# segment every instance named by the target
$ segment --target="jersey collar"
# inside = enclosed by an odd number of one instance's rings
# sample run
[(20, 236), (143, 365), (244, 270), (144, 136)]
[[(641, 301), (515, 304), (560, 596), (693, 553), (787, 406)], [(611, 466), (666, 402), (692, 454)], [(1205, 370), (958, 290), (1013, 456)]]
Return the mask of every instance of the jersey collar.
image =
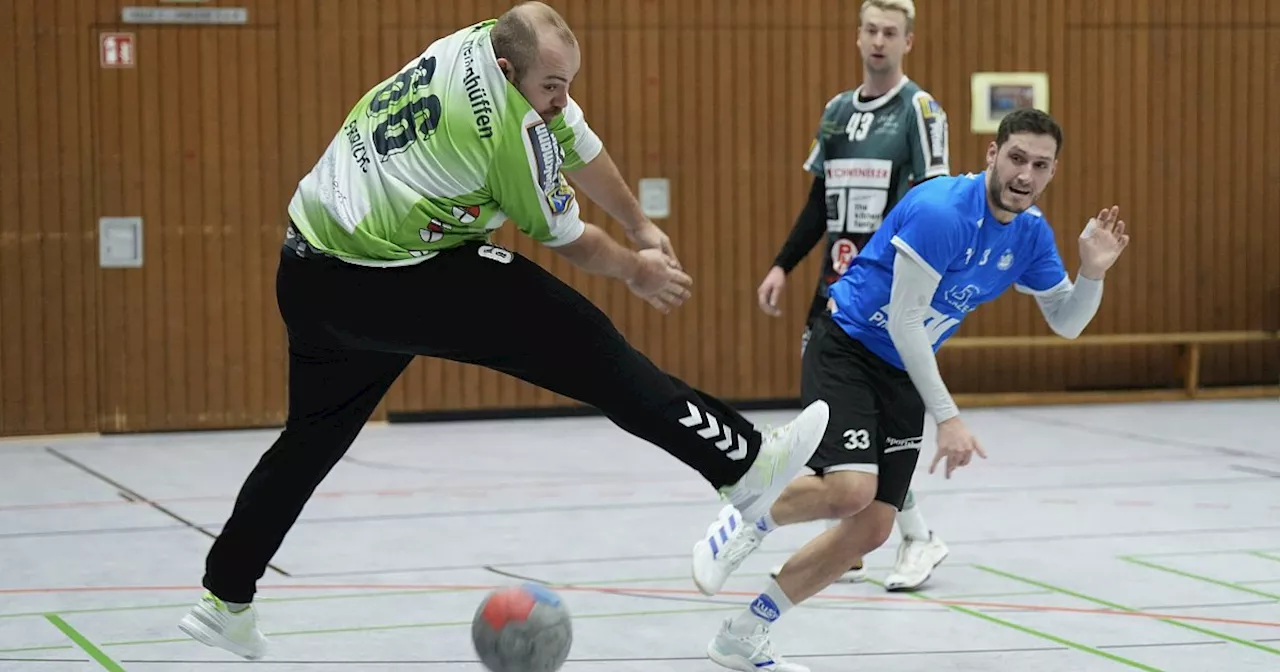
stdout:
[(873, 111), (877, 110), (893, 100), (910, 81), (910, 78), (904, 75), (902, 79), (896, 85), (883, 95), (870, 101), (860, 101), (860, 94), (864, 85), (860, 85), (854, 90), (852, 103), (855, 110), (862, 112)]

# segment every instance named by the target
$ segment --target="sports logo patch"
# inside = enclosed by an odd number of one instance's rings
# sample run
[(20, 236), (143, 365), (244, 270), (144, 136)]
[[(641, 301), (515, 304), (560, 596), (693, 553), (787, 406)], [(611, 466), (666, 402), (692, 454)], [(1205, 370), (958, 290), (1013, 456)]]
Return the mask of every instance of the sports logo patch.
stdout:
[(1008, 270), (1012, 266), (1014, 259), (1014, 255), (1011, 249), (1007, 249), (998, 260), (997, 267), (999, 270), (1004, 271)]
[(429, 244), (436, 243), (443, 239), (444, 235), (452, 229), (452, 225), (443, 222), (433, 217), (428, 223), (427, 227), (420, 229), (420, 236), (423, 241)]
[(919, 96), (917, 101), (921, 116), (925, 119), (930, 119), (942, 114), (941, 106), (930, 96)]
[(568, 211), (570, 206), (574, 199), (574, 191), (570, 185), (564, 180), (563, 176), (559, 176), (557, 185), (554, 189), (547, 193), (547, 199), (551, 212), (556, 215), (561, 215)]

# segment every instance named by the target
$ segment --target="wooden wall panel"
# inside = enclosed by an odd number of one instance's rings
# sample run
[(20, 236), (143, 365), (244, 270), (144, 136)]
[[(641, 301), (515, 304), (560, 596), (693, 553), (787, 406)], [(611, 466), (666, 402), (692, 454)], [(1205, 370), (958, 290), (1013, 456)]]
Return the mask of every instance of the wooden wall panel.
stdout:
[[(120, 0), (16, 0), (0, 4), (0, 425), (0, 434), (273, 426), (284, 419), (286, 349), (274, 297), (274, 273), (288, 199), (359, 95), (442, 35), (506, 9), (510, 0), (220, 0), (208, 4), (249, 8), (250, 26), (119, 26)], [(1280, 193), (1280, 135), (1268, 114), (1280, 105), (1280, 4), (1262, 0), (1213, 5), (1204, 0), (1050, 0), (1032, 5), (992, 0), (920, 0), (915, 51), (907, 58), (907, 73), (936, 95), (951, 115), (954, 171), (982, 170), (988, 137), (969, 133), (969, 73), (980, 70), (1040, 70), (1050, 73), (1052, 108), (1068, 137), (1057, 179), (1043, 200), (1070, 268), (1078, 263), (1074, 238), (1090, 214), (1116, 201), (1135, 230), (1134, 244), (1109, 277), (1104, 305), (1089, 333), (1280, 328)], [(661, 222), (696, 281), (693, 300), (664, 317), (614, 283), (583, 274), (508, 228), (497, 239), (547, 266), (604, 308), (642, 351), (690, 383), (731, 399), (773, 399), (798, 394), (800, 323), (820, 262), (818, 249), (793, 272), (779, 320), (760, 314), (753, 293), (804, 200), (810, 178), (799, 168), (824, 102), (859, 81), (856, 4), (842, 0), (552, 0), (573, 25), (584, 47), (583, 69), (573, 91), (630, 182), (655, 175), (672, 179), (672, 218)], [(1173, 348), (947, 352), (941, 366), (954, 392), (976, 392), (1168, 385), (1175, 382)], [(568, 401), (493, 372), (423, 359), (406, 370), (378, 413), (564, 405)], [(1280, 375), (1280, 351), (1261, 345), (1206, 349), (1203, 378), (1208, 385), (1275, 381)], [(97, 266), (97, 218), (137, 214), (145, 217), (145, 268), (103, 270)], [(962, 335), (1048, 334), (1031, 299), (1010, 294), (972, 316)], [(99, 69), (98, 34), (119, 28), (138, 35), (137, 69)], [(621, 235), (594, 205), (586, 204), (584, 215)]]
[(86, 4), (69, 0), (0, 2), (0, 435), (79, 432), (95, 429), (97, 409), (95, 272), (96, 242), (93, 234), (92, 123), (89, 59), (96, 58), (95, 48), (88, 42)]
[(143, 269), (96, 269), (99, 280), (100, 431), (172, 430), (281, 424), (285, 410), (282, 330), (273, 300), (274, 258), (282, 238), (284, 191), (275, 179), (280, 127), (293, 121), (275, 91), (283, 71), (277, 67), (273, 2), (249, 7), (254, 21), (248, 26), (119, 26), (119, 1), (100, 0), (92, 40), (99, 30), (129, 30), (137, 35), (137, 68), (120, 70), (94, 69), (93, 109), (100, 111), (97, 138), (97, 216), (142, 216), (145, 242)]

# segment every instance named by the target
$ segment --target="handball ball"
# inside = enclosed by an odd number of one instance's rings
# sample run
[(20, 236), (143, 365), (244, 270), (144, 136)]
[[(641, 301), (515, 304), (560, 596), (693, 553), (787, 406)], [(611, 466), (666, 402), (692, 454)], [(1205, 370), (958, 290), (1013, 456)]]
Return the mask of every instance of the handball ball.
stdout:
[(473, 620), (472, 631), (473, 645), (484, 666), (493, 672), (554, 672), (560, 669), (567, 659), (572, 643), (571, 617), (561, 598), (555, 593), (540, 585), (527, 583), (517, 587), (500, 588), (491, 592), (479, 606)]

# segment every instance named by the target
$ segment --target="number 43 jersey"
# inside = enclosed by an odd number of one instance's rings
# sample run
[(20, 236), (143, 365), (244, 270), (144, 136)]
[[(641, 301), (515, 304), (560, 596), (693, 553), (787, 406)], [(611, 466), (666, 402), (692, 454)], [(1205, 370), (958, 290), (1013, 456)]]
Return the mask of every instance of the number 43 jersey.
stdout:
[(310, 245), (356, 264), (393, 266), (423, 262), (441, 251), (471, 240), (485, 240), (509, 218), (525, 234), (550, 247), (570, 243), (584, 230), (574, 192), (560, 171), (580, 167), (600, 153), (603, 144), (587, 124), (579, 106), (571, 98), (564, 112), (546, 123), (502, 73), (491, 46), (490, 31), (497, 20), (484, 21), (436, 41), (400, 71), (374, 87), (358, 101), (312, 171), (301, 180), (288, 208), (291, 220)]
[(948, 175), (950, 171), (947, 121), (943, 110), (933, 97), (905, 76), (897, 86), (876, 99), (861, 99), (861, 88), (836, 95), (826, 105), (804, 169), (824, 179), (826, 194), (827, 253), (817, 293), (824, 307), (829, 285), (839, 278), (880, 225), (884, 217), (914, 183), (933, 177)]

